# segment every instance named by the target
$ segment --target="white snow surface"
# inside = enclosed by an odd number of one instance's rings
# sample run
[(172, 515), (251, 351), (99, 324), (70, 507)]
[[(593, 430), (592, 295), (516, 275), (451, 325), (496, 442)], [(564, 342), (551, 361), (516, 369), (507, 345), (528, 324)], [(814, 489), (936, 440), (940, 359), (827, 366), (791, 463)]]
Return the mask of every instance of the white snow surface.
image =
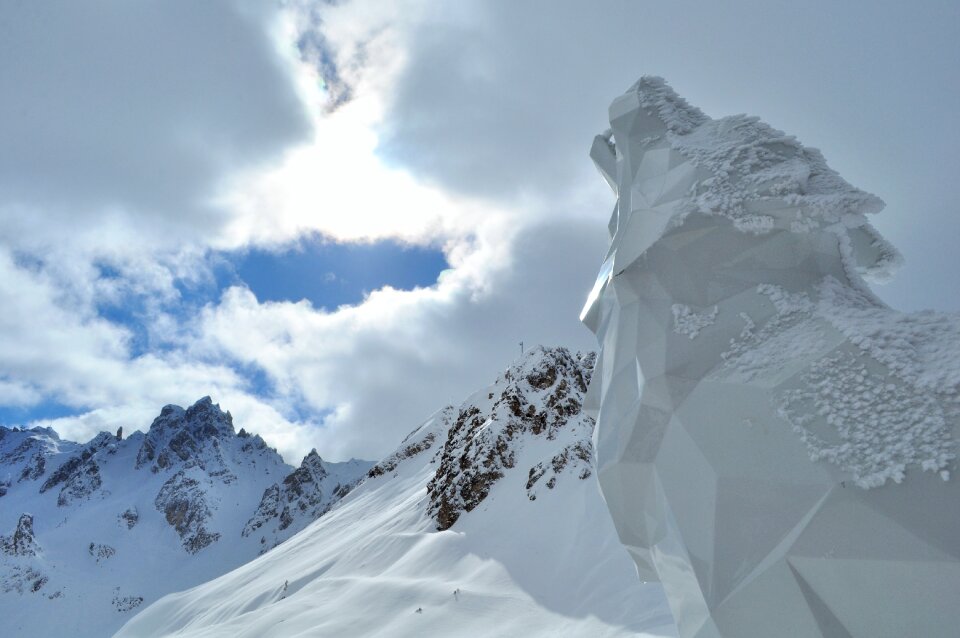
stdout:
[[(235, 433), (229, 416), (205, 398), (188, 410), (168, 405), (147, 434), (137, 433), (124, 440), (104, 432), (85, 445), (61, 440), (52, 429), (0, 429), (0, 535), (10, 538), (23, 514), (32, 514), (36, 555), (19, 555), (0, 550), (0, 635), (7, 637), (67, 636), (100, 638), (111, 634), (136, 612), (163, 595), (209, 580), (256, 557), (264, 546), (273, 546), (310, 522), (296, 519), (283, 534), (241, 536), (241, 531), (256, 510), (266, 488), (290, 475), (292, 468), (257, 436)], [(349, 464), (326, 464), (331, 476), (345, 468), (348, 475), (336, 477), (344, 483), (356, 480), (371, 464), (354, 468)], [(174, 523), (181, 522), (182, 536), (157, 505), (169, 504)], [(66, 478), (58, 483), (53, 477), (71, 462), (77, 471), (59, 473)], [(148, 441), (155, 449), (152, 460), (145, 451)]]
[[(592, 357), (573, 357), (564, 348), (531, 350), (492, 385), (474, 394), (459, 408), (445, 408), (431, 417), (375, 468), (363, 483), (304, 531), (255, 560), (206, 584), (162, 598), (128, 622), (117, 637), (179, 636), (239, 638), (269, 636), (530, 636), (675, 636), (672, 620), (660, 585), (640, 582), (631, 560), (618, 540), (593, 474), (581, 462), (559, 463), (557, 455), (589, 444), (593, 421), (578, 409), (583, 394), (575, 373), (592, 365)], [(482, 500), (460, 515), (448, 530), (439, 531), (426, 486), (437, 476), (460, 480), (457, 467), (468, 473), (489, 470), (501, 473)], [(569, 420), (547, 417), (546, 427), (532, 427), (542, 414), (553, 414), (547, 404), (562, 389)], [(531, 492), (527, 486), (539, 470), (549, 468)], [(482, 462), (491, 449), (501, 453), (489, 467)], [(437, 472), (445, 459), (457, 459), (448, 473)], [(509, 402), (527, 420), (502, 411)]]

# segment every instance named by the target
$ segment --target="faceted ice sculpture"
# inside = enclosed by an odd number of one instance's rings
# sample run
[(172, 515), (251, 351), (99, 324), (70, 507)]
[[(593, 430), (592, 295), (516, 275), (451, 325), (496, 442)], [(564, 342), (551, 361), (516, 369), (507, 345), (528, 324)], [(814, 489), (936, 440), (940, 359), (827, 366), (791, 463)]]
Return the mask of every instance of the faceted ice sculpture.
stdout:
[(662, 581), (682, 637), (734, 638), (960, 636), (960, 484), (949, 476), (955, 470), (957, 425), (960, 420), (960, 321), (954, 316), (931, 312), (907, 315), (889, 309), (873, 295), (863, 280), (889, 277), (900, 256), (865, 220), (884, 206), (879, 199), (848, 184), (827, 166), (820, 153), (748, 116), (711, 119), (679, 97), (660, 78), (644, 78), (610, 106), (611, 130), (595, 139), (591, 156), (619, 199), (610, 222), (611, 247), (581, 318), (597, 334), (601, 349), (587, 401), (598, 421), (595, 435), (601, 487), (621, 539), (635, 561), (642, 579)]

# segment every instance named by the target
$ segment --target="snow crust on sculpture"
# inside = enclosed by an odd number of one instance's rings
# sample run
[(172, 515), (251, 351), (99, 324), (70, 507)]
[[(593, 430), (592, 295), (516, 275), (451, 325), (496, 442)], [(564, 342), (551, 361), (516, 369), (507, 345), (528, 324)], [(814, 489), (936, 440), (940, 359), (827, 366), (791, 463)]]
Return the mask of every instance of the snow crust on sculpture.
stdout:
[(888, 278), (900, 261), (898, 254), (865, 219), (884, 207), (879, 198), (854, 188), (828, 167), (821, 154), (752, 117), (736, 116), (713, 120), (684, 101), (660, 78), (645, 77), (610, 105), (611, 129), (594, 140), (591, 156), (618, 198), (609, 226), (611, 245), (581, 319), (597, 334), (601, 349), (586, 404), (595, 416), (599, 481), (620, 538), (633, 557), (642, 579), (662, 581), (682, 637), (768, 638), (772, 636), (948, 636), (960, 625), (960, 485), (953, 479), (960, 408), (960, 319), (944, 313), (901, 314), (879, 302), (864, 281)]

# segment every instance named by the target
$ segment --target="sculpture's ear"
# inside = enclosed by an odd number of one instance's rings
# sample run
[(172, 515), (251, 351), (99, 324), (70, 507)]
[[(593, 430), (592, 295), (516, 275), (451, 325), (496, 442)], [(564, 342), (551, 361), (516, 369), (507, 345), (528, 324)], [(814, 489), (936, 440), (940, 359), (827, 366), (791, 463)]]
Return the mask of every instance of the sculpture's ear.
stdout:
[(615, 147), (611, 136), (611, 132), (609, 131), (603, 134), (595, 136), (590, 153), (591, 158), (604, 178), (615, 194), (618, 196), (617, 169), (617, 163)]

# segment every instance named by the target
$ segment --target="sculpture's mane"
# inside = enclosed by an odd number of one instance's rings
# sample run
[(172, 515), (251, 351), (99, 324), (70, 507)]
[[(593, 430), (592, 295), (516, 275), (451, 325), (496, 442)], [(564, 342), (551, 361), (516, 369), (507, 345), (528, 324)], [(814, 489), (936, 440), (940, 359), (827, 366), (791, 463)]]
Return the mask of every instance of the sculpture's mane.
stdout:
[(885, 205), (878, 197), (852, 186), (830, 168), (818, 150), (805, 147), (793, 137), (771, 127), (755, 117), (741, 115), (712, 119), (678, 95), (662, 78), (644, 76), (627, 92), (648, 115), (660, 121), (650, 135), (628, 149), (617, 149), (616, 132), (609, 130), (596, 138), (592, 155), (599, 168), (617, 193), (621, 170), (616, 170), (624, 159), (624, 153), (632, 153), (631, 164), (636, 167), (647, 149), (663, 148), (665, 144), (711, 175), (697, 182), (681, 206), (671, 226), (679, 224), (691, 212), (728, 218), (740, 231), (761, 234), (780, 228), (800, 233), (827, 229), (837, 234), (845, 257), (860, 274), (875, 280), (887, 279), (901, 262), (899, 254), (867, 221), (866, 215), (879, 212)]

